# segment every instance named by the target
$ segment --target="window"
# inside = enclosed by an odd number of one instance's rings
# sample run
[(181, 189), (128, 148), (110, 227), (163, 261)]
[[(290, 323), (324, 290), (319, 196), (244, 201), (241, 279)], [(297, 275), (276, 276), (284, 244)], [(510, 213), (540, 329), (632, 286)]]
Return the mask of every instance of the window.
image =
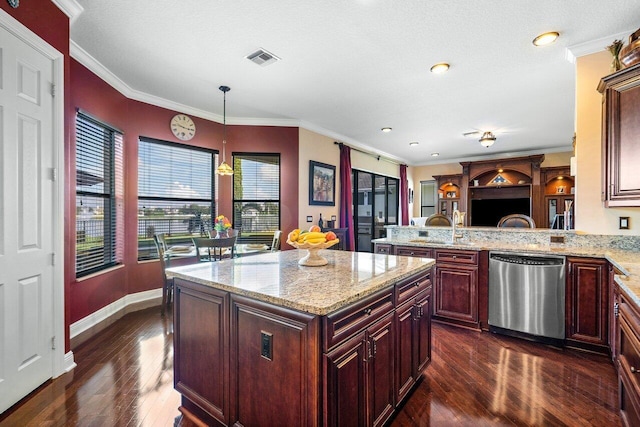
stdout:
[(138, 151), (138, 260), (158, 258), (152, 236), (157, 233), (165, 233), (170, 244), (191, 244), (191, 235), (205, 235), (212, 229), (212, 219), (215, 215), (215, 185), (213, 169), (217, 152), (210, 150), (146, 138), (139, 138)]
[(124, 221), (122, 205), (123, 197), (123, 182), (122, 159), (123, 141), (122, 132), (103, 123), (85, 113), (78, 111), (76, 120), (76, 276), (81, 277), (121, 263), (123, 256)]
[(280, 229), (280, 154), (254, 154), (234, 153), (233, 165), (234, 169), (233, 182), (233, 227), (240, 230), (239, 241), (253, 243), (260, 243), (271, 244), (273, 232)]
[(421, 207), (421, 212), (420, 216), (427, 217), (435, 213), (436, 211), (435, 206), (436, 208), (437, 190), (435, 180), (431, 180), (427, 181), (421, 181), (421, 195), (420, 199)]

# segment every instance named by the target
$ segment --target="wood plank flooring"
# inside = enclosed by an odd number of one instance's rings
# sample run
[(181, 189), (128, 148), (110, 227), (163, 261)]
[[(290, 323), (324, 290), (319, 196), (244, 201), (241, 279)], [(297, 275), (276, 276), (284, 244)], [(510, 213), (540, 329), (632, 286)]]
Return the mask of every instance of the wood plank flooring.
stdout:
[[(422, 381), (398, 414), (391, 422), (392, 426), (621, 426), (617, 405), (617, 381), (614, 367), (606, 358), (570, 350), (562, 350), (513, 338), (461, 329), (439, 324), (433, 324), (433, 360)], [(172, 368), (173, 353), (171, 317), (161, 318), (157, 307), (127, 315), (74, 351), (77, 367), (74, 371), (47, 383), (18, 405), (0, 416), (0, 427), (12, 426), (173, 426), (174, 422), (185, 427), (188, 423), (179, 419), (179, 394), (173, 389)]]

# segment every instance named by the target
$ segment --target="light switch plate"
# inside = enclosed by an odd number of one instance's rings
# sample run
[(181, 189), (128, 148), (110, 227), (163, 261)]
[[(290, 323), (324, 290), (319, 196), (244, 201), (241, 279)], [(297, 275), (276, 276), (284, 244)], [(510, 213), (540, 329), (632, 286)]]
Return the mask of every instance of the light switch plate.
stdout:
[(619, 217), (619, 229), (630, 229), (629, 221), (629, 217)]
[(307, 216), (306, 219), (307, 223), (309, 223), (313, 222), (313, 217), (311, 216)]

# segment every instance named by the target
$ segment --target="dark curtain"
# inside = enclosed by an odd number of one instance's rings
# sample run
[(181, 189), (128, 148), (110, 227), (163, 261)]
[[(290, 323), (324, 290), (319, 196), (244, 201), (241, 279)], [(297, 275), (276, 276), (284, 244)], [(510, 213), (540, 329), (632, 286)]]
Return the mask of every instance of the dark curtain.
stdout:
[(346, 240), (344, 247), (346, 251), (355, 251), (355, 240), (353, 216), (353, 198), (351, 176), (351, 172), (350, 147), (339, 143), (340, 151), (340, 227), (347, 227)]
[(400, 225), (409, 225), (408, 204), (409, 206), (409, 190), (407, 176), (407, 165), (401, 164), (400, 167), (400, 199), (401, 217), (401, 221)]

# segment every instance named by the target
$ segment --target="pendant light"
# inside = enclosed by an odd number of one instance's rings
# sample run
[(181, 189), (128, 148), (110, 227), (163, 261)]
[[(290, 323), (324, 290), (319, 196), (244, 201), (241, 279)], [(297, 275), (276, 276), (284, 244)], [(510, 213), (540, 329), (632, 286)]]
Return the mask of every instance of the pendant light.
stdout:
[(234, 174), (233, 169), (226, 162), (226, 94), (231, 88), (227, 86), (220, 86), (219, 88), (223, 93), (223, 133), (222, 162), (216, 170), (216, 174), (223, 176), (229, 176)]
[(496, 137), (491, 133), (493, 132), (484, 132), (482, 136), (479, 141), (483, 147), (490, 148), (488, 147), (492, 146), (496, 139)]

